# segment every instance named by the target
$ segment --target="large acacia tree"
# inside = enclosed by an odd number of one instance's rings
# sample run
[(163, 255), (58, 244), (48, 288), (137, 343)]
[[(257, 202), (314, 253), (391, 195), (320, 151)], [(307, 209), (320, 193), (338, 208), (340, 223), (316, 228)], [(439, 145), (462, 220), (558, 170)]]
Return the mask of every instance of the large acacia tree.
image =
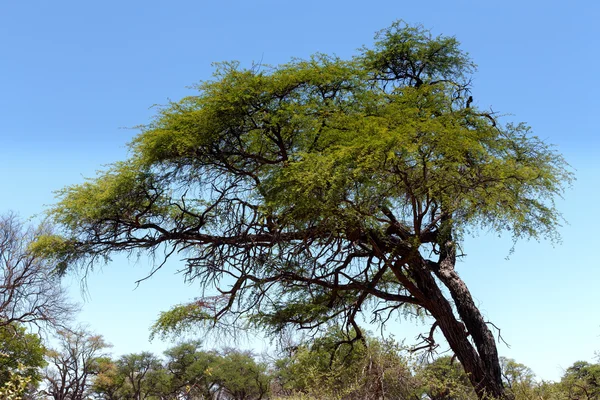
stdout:
[(164, 107), (131, 143), (131, 157), (83, 184), (65, 187), (51, 213), (65, 234), (39, 241), (39, 248), (56, 258), (64, 270), (74, 265), (89, 266), (117, 252), (147, 252), (167, 257), (177, 253), (186, 263), (186, 278), (219, 290), (220, 296), (201, 298), (161, 316), (159, 328), (172, 327), (183, 320), (244, 321), (278, 331), (290, 325), (316, 330), (336, 322), (344, 323), (355, 340), (362, 336), (357, 317), (363, 313), (382, 323), (393, 313), (418, 312), (432, 317), (432, 331), (439, 329), (464, 367), (479, 397), (504, 395), (495, 339), (455, 266), (463, 234), (484, 229), (510, 232), (514, 237), (553, 238), (560, 218), (552, 201), (571, 177), (561, 156), (521, 124), (504, 124), (492, 113), (475, 107), (469, 82), (475, 66), (453, 37), (434, 37), (425, 29), (397, 23), (379, 33), (372, 48), (365, 48), (349, 60), (321, 54), (275, 67), (257, 66), (246, 70), (233, 63), (219, 64), (213, 79), (198, 85), (198, 94)]

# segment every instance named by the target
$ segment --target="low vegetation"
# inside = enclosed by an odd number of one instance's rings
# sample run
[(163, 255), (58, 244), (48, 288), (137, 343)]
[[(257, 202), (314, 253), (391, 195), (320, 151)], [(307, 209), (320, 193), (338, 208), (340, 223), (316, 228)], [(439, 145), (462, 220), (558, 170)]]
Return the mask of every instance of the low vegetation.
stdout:
[[(199, 340), (182, 342), (166, 350), (162, 356), (147, 352), (128, 354), (113, 358), (106, 353), (108, 346), (100, 336), (84, 331), (61, 333), (61, 347), (47, 352), (44, 379), (40, 380), (40, 358), (22, 357), (11, 365), (3, 365), (0, 373), (3, 377), (0, 399), (109, 400), (165, 400), (169, 399), (204, 400), (303, 400), (320, 399), (343, 400), (380, 400), (384, 399), (413, 400), (474, 400), (478, 397), (460, 363), (452, 355), (426, 359), (416, 357), (396, 342), (367, 336), (364, 341), (349, 342), (347, 333), (335, 328), (324, 336), (281, 349), (277, 356), (259, 355), (231, 348), (219, 350), (205, 349)], [(513, 360), (501, 358), (503, 382), (508, 398), (519, 400), (591, 400), (600, 398), (600, 364), (577, 362), (567, 369), (559, 382), (538, 381), (531, 369)], [(34, 368), (38, 374), (23, 374), (25, 370)], [(22, 363), (30, 361), (35, 365), (28, 367)]]

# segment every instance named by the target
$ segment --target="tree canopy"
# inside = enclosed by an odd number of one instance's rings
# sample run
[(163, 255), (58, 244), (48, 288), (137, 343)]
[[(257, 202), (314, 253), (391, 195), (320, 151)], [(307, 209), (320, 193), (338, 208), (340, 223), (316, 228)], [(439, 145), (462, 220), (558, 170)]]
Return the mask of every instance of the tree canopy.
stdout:
[(84, 183), (64, 188), (50, 213), (63, 232), (40, 239), (35, 248), (55, 260), (62, 270), (108, 260), (112, 253), (145, 251), (165, 258), (177, 253), (186, 262), (185, 278), (215, 289), (218, 296), (200, 298), (160, 316), (165, 329), (190, 321), (206, 321), (215, 326), (220, 323), (245, 322), (278, 332), (290, 325), (318, 331), (340, 321), (355, 333), (349, 340), (363, 339), (358, 317), (367, 313), (372, 321), (384, 323), (396, 312), (425, 313), (435, 321), (425, 344), (434, 347), (433, 331), (439, 328), (464, 367), (479, 397), (504, 395), (495, 339), (454, 267), (463, 234), (484, 229), (510, 232), (514, 238), (556, 238), (560, 217), (553, 201), (572, 177), (562, 157), (521, 123), (503, 123), (493, 112), (479, 109), (473, 99), (470, 79), (476, 67), (454, 37), (434, 36), (424, 28), (397, 22), (377, 34), (373, 45), (347, 60), (324, 54), (274, 67), (257, 65), (245, 70), (235, 62), (218, 64), (213, 78), (198, 85), (198, 94), (166, 105), (130, 144), (131, 156)]
[(57, 332), (59, 349), (49, 349), (46, 354), (48, 364), (44, 371), (45, 387), (41, 393), (54, 400), (82, 400), (88, 398), (89, 392), (92, 386), (92, 377), (101, 372), (102, 362), (106, 355), (106, 349), (111, 346), (103, 340), (103, 336), (93, 334), (81, 328), (76, 330), (64, 330)]
[(46, 350), (42, 344), (41, 339), (38, 335), (28, 333), (24, 327), (13, 323), (12, 325), (4, 326), (0, 326), (0, 387), (4, 387), (13, 379), (15, 374), (24, 377), (28, 378), (27, 383), (35, 387), (42, 379), (40, 368), (45, 366), (44, 354)]

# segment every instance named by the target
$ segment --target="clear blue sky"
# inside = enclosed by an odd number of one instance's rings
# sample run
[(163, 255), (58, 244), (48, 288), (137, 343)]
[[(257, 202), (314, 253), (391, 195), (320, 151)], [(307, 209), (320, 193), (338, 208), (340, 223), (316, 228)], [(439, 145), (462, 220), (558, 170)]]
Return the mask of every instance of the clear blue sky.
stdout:
[[(360, 46), (371, 43), (374, 32), (399, 19), (424, 25), (437, 34), (455, 35), (479, 66), (474, 82), (474, 97), (478, 106), (509, 114), (508, 120), (529, 122), (537, 135), (556, 145), (574, 168), (578, 180), (559, 205), (570, 225), (562, 227), (563, 244), (553, 248), (549, 243), (524, 242), (517, 245), (515, 254), (506, 260), (511, 244), (509, 239), (484, 236), (467, 240), (466, 257), (459, 270), (488, 318), (500, 327), (511, 348), (500, 345), (500, 352), (529, 366), (543, 379), (557, 379), (577, 359), (591, 359), (600, 346), (600, 266), (594, 251), (600, 244), (594, 212), (600, 193), (598, 186), (600, 140), (597, 131), (600, 85), (598, 42), (600, 38), (600, 7), (596, 1), (479, 1), (471, 0), (411, 2), (380, 0), (369, 5), (363, 1), (177, 1), (0, 1), (0, 212), (15, 210), (26, 218), (41, 213), (53, 200), (53, 191), (93, 175), (103, 165), (127, 157), (125, 145), (137, 131), (128, 128), (147, 122), (153, 114), (151, 106), (193, 94), (187, 87), (212, 76), (211, 61), (237, 60), (249, 67), (254, 60), (273, 65), (321, 51), (348, 58)], [(134, 266), (119, 258), (89, 279), (89, 298), (80, 317), (114, 344), (114, 354), (151, 350), (159, 352), (166, 344), (147, 342), (148, 327), (160, 311), (199, 294), (197, 287), (186, 287), (180, 278), (167, 269), (135, 290), (134, 280), (143, 276), (149, 265), (144, 258)], [(414, 337), (416, 330), (405, 323), (389, 328), (397, 339)], [(72, 285), (73, 296), (80, 298), (77, 284)]]

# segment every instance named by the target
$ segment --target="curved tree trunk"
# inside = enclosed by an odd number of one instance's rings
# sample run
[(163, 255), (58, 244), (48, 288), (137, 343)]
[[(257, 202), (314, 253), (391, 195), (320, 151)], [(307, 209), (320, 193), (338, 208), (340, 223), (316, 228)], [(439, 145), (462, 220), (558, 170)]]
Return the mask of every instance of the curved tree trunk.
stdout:
[[(476, 306), (467, 287), (454, 270), (455, 257), (453, 245), (449, 245), (442, 253), (439, 263), (423, 259), (420, 255), (414, 256), (407, 266), (408, 274), (414, 284), (406, 287), (432, 315), (447, 341), (450, 347), (464, 368), (477, 394), (480, 399), (499, 398), (505, 398), (506, 396), (502, 382), (500, 366), (494, 337)], [(460, 318), (456, 317), (452, 305), (444, 295), (435, 279), (434, 274), (449, 290)]]
[[(454, 269), (455, 261), (455, 248), (453, 243), (446, 244), (446, 256), (439, 264), (439, 268), (433, 271), (436, 275), (444, 284), (449, 290), (459, 315), (465, 325), (475, 344), (486, 374), (486, 380), (492, 381), (492, 385), (498, 388), (503, 392), (503, 387), (499, 359), (495, 340), (492, 333), (489, 329), (479, 310), (476, 306), (466, 285), (458, 275)], [(491, 391), (496, 395), (497, 390)]]

